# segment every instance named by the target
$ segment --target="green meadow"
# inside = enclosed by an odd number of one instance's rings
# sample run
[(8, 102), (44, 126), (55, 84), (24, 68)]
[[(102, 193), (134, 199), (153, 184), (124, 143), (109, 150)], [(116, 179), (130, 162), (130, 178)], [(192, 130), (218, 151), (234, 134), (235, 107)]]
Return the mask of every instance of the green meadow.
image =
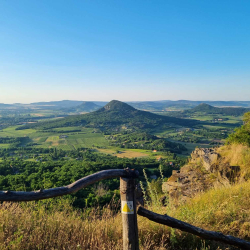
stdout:
[[(57, 147), (58, 149), (69, 150), (80, 148), (103, 147), (108, 146), (108, 142), (105, 138), (101, 133), (96, 133), (95, 130), (87, 128), (71, 127), (60, 128), (53, 130), (56, 132), (45, 132), (39, 131), (32, 129), (20, 130), (16, 130), (17, 126), (13, 126), (0, 131), (0, 137), (28, 137), (27, 143), (34, 143), (33, 147), (46, 148)], [(9, 144), (0, 144), (0, 147), (4, 148), (9, 146)], [(75, 130), (81, 130), (76, 132), (71, 132)], [(62, 131), (62, 133), (59, 132)]]
[(14, 126), (1, 130), (0, 131), (0, 136), (3, 137), (20, 137), (29, 136), (31, 134), (36, 132), (36, 130), (32, 129), (21, 130), (17, 130), (15, 129), (19, 126)]

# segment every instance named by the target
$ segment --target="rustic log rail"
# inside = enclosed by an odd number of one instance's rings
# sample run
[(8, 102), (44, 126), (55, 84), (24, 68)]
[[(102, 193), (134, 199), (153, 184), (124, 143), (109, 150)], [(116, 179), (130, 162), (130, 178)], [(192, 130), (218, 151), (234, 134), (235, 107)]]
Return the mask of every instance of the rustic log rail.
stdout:
[(127, 168), (128, 169), (122, 169), (104, 170), (85, 177), (78, 180), (66, 186), (42, 190), (28, 192), (20, 191), (0, 191), (0, 201), (25, 201), (40, 200), (69, 194), (74, 193), (81, 189), (98, 181), (110, 178), (115, 178), (120, 177), (121, 203), (127, 205), (131, 206), (132, 201), (132, 209), (128, 211), (126, 210), (130, 208), (121, 207), (123, 215), (122, 217), (123, 221), (123, 250), (139, 250), (138, 232), (137, 225), (137, 218), (135, 196), (135, 184), (134, 179), (139, 177), (139, 172), (135, 170)]
[(161, 215), (148, 210), (140, 206), (136, 212), (135, 187), (135, 183), (134, 179), (139, 177), (138, 171), (129, 168), (123, 169), (104, 170), (85, 177), (74, 182), (66, 186), (42, 190), (28, 192), (20, 191), (0, 191), (0, 201), (28, 201), (45, 199), (74, 193), (81, 189), (98, 181), (110, 178), (115, 178), (120, 177), (120, 183), (121, 205), (123, 225), (123, 250), (139, 250), (138, 232), (137, 223), (137, 214), (155, 222), (196, 235), (204, 239), (211, 240), (220, 241), (230, 245), (240, 247), (240, 249), (250, 249), (250, 243), (241, 239), (231, 236), (216, 232), (205, 230), (194, 226), (166, 215)]
[(115, 169), (113, 170), (104, 170), (85, 177), (78, 180), (66, 186), (48, 189), (28, 192), (20, 191), (0, 191), (0, 201), (28, 201), (45, 199), (69, 194), (74, 193), (83, 188), (96, 182), (104, 179), (120, 177), (134, 178), (138, 178), (139, 174), (138, 171), (129, 169)]
[(184, 222), (171, 217), (167, 215), (161, 215), (148, 210), (140, 206), (137, 211), (137, 214), (155, 222), (166, 225), (170, 227), (179, 229), (179, 230), (187, 232), (198, 236), (204, 239), (218, 241), (231, 245), (238, 247), (240, 247), (240, 249), (250, 249), (250, 242), (245, 241), (241, 239), (229, 235), (225, 235), (221, 233), (212, 231), (208, 231), (194, 226), (190, 224)]

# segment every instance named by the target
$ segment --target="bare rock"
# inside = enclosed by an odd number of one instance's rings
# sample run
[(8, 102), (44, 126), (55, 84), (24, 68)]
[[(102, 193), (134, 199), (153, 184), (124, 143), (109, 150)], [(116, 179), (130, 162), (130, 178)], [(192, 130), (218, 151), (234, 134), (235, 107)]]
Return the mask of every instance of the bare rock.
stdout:
[(173, 170), (172, 175), (168, 180), (169, 181), (163, 183), (162, 187), (163, 191), (169, 193), (170, 198), (180, 201), (184, 201), (189, 199), (196, 195), (197, 193), (205, 191), (213, 187), (227, 186), (234, 182), (240, 170), (239, 166), (230, 166), (229, 164), (225, 164), (218, 153), (213, 149), (200, 149), (200, 148), (193, 151), (191, 155), (191, 158), (188, 164), (184, 166), (179, 170)]
[(197, 161), (197, 159), (200, 159), (203, 164), (203, 166), (207, 171), (211, 171), (211, 167), (216, 161), (217, 163), (218, 157), (219, 159), (219, 155), (214, 149), (208, 148), (196, 148), (191, 154), (191, 163)]

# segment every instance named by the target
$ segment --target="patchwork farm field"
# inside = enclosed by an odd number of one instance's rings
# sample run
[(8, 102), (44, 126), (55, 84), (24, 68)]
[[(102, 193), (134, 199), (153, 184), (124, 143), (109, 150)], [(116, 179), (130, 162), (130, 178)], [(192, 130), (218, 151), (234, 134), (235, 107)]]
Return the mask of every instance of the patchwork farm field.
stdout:
[[(132, 149), (132, 147), (121, 147), (121, 145), (112, 144), (112, 139), (108, 138), (106, 139), (104, 135), (97, 130), (99, 129), (80, 127), (61, 127), (48, 130), (40, 130), (32, 129), (16, 130), (17, 126), (10, 126), (10, 127), (0, 130), (0, 138), (8, 137), (12, 138), (21, 137), (21, 142), (18, 146), (30, 146), (36, 148), (55, 148), (65, 150), (74, 150), (80, 148), (88, 148), (97, 149), (98, 152), (113, 155), (122, 158), (146, 157), (161, 158), (165, 158), (166, 156), (160, 152), (153, 154), (152, 151), (144, 149)], [(195, 119), (201, 121), (198, 125), (192, 128), (174, 124), (164, 125), (151, 130), (149, 133), (160, 138), (164, 138), (170, 141), (182, 144), (188, 151), (183, 150), (181, 154), (186, 157), (197, 147), (210, 147), (223, 144), (228, 134), (232, 133), (234, 128), (240, 125), (242, 116), (205, 115), (207, 113), (197, 113), (193, 115), (190, 115), (189, 119)], [(0, 149), (7, 148), (14, 146), (5, 141), (4, 140), (0, 145)], [(59, 119), (58, 117), (50, 119), (44, 118), (40, 121), (50, 121), (54, 119)], [(33, 113), (46, 116), (46, 112), (40, 114), (37, 110)]]
[[(28, 138), (27, 142), (33, 143), (33, 147), (46, 148), (56, 147), (59, 149), (67, 150), (71, 150), (79, 148), (83, 148), (100, 147), (108, 146), (108, 143), (104, 136), (100, 133), (96, 133), (94, 129), (75, 127), (68, 127), (56, 129), (51, 132), (47, 132), (37, 131), (33, 129), (20, 130), (16, 130), (17, 126), (13, 127), (9, 127), (0, 131), (0, 137), (26, 137)], [(0, 147), (7, 148), (10, 144), (0, 144)]]
[[(32, 144), (32, 147), (41, 148), (55, 148), (65, 150), (74, 150), (80, 148), (95, 148), (97, 152), (108, 154), (122, 158), (150, 157), (156, 158), (160, 157), (165, 158), (165, 156), (159, 154), (162, 152), (154, 153), (150, 150), (136, 149), (122, 149), (115, 147), (110, 146), (108, 141), (102, 133), (98, 133), (95, 129), (78, 127), (65, 127), (57, 128), (52, 131), (39, 131), (33, 129), (21, 130), (15, 130), (19, 126), (14, 126), (1, 130), (0, 135), (2, 137), (27, 137), (27, 145)], [(8, 148), (11, 144), (0, 144), (0, 148)]]
[[(121, 149), (114, 147), (110, 147), (108, 141), (102, 133), (97, 133), (94, 129), (77, 127), (63, 127), (52, 130), (55, 132), (37, 131), (33, 129), (21, 130), (16, 130), (17, 126), (4, 129), (0, 133), (0, 137), (27, 137), (27, 142), (34, 144), (31, 146), (38, 148), (55, 148), (65, 150), (74, 150), (80, 148), (95, 148), (98, 152), (106, 154), (110, 154), (117, 157), (122, 158), (149, 157), (155, 158), (159, 156), (156, 154), (152, 154), (152, 151), (148, 150), (136, 149)], [(8, 148), (11, 144), (0, 144), (0, 148)]]

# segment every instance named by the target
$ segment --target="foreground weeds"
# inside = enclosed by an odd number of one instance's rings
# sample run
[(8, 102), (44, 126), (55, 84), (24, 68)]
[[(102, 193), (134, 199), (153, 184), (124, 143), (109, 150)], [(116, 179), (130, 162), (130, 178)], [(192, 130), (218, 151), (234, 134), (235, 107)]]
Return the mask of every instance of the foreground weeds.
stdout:
[[(122, 220), (119, 212), (119, 204), (101, 208), (89, 209), (82, 211), (73, 209), (69, 201), (64, 199), (55, 199), (42, 202), (13, 203), (5, 202), (0, 205), (0, 250), (43, 250), (80, 249), (99, 250), (122, 249)], [(250, 183), (245, 183), (221, 189), (211, 190), (204, 194), (196, 197), (188, 203), (181, 205), (177, 208), (171, 205), (171, 200), (167, 207), (161, 207), (158, 205), (148, 207), (148, 209), (161, 214), (166, 214), (208, 230), (212, 230), (219, 231), (225, 234), (229, 234), (249, 240), (250, 238)], [(235, 248), (222, 245), (215, 242), (205, 242), (194, 236), (150, 221), (142, 217), (138, 217), (140, 250), (162, 250), (166, 249), (177, 250), (192, 250), (235, 249)]]
[[(62, 200), (62, 202), (56, 202), (51, 200), (44, 203), (40, 202), (14, 203), (5, 202), (0, 205), (0, 249), (3, 250), (22, 250), (27, 249), (31, 250), (54, 249), (88, 249), (99, 250), (122, 249), (122, 222), (121, 214), (117, 213), (117, 209), (107, 207), (100, 209), (98, 208), (81, 211), (73, 209), (69, 202)], [(141, 249), (160, 249), (161, 246), (165, 246), (169, 238), (169, 234), (166, 227), (147, 221), (142, 218), (138, 218), (141, 229), (139, 233)]]
[[(28, 202), (16, 203), (4, 202), (0, 204), (0, 250), (73, 250), (77, 249), (92, 250), (122, 250), (122, 220), (120, 212), (120, 204), (111, 204), (108, 206), (100, 208), (91, 208), (83, 210), (77, 210), (73, 208), (69, 199), (58, 198), (35, 202)], [(147, 209), (162, 214), (167, 214), (173, 217), (189, 223), (207, 230), (217, 231), (238, 237), (250, 241), (250, 181), (232, 186), (209, 190), (208, 192), (198, 195), (187, 203), (181, 204), (177, 207), (173, 205), (169, 199), (167, 206), (162, 206), (157, 202), (152, 205), (147, 204)], [(197, 237), (150, 221), (143, 217), (138, 216), (139, 240), (141, 250), (202, 250), (237, 249), (215, 242), (204, 241)]]

